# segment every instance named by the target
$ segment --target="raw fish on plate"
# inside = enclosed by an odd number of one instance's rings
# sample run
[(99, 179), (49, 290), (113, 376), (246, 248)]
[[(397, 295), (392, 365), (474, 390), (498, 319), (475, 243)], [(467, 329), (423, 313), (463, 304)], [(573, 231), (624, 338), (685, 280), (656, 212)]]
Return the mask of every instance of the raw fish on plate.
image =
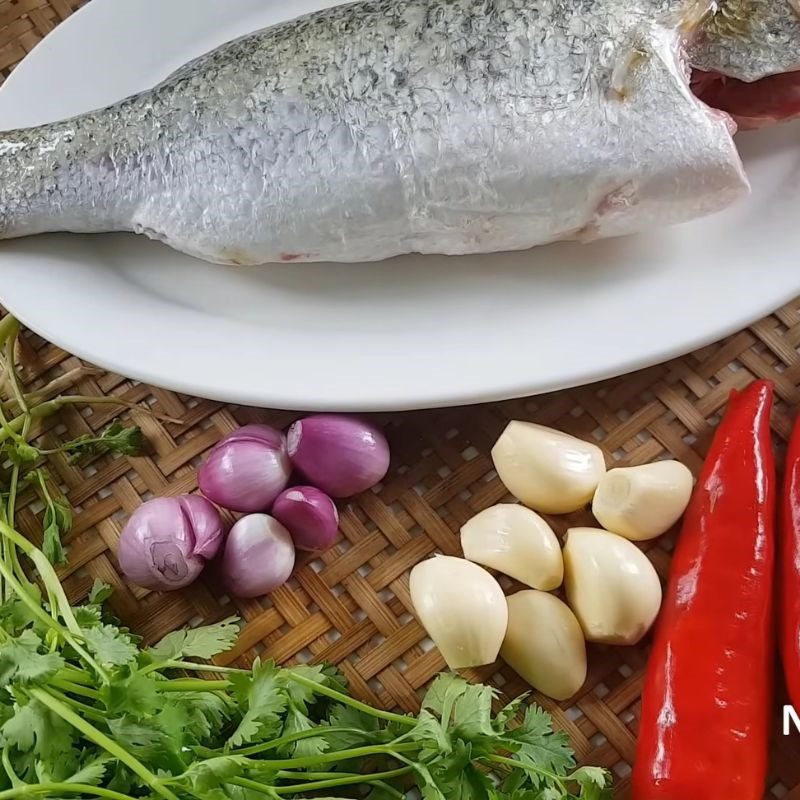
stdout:
[[(690, 220), (725, 209), (748, 193), (748, 183), (733, 138), (736, 127), (730, 116), (703, 103), (690, 88), (691, 62), (703, 68), (699, 91), (711, 98), (724, 87), (727, 111), (737, 114), (738, 88), (722, 81), (749, 81), (800, 69), (800, 37), (795, 0), (378, 0), (336, 6), (241, 38), (187, 64), (158, 86), (108, 108), (44, 126), (0, 134), (0, 237), (18, 237), (49, 231), (135, 231), (210, 262), (244, 265), (308, 261), (372, 262), (407, 253), (467, 254), (521, 249), (565, 239), (588, 240), (623, 235)], [(759, 120), (784, 118), (790, 93), (781, 88), (779, 105), (744, 112)]]

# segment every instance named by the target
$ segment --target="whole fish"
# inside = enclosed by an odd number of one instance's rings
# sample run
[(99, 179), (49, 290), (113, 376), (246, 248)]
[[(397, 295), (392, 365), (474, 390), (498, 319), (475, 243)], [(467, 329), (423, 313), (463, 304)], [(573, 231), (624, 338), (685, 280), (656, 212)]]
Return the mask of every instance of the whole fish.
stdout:
[[(727, 4), (703, 0), (373, 0), (338, 6), (243, 37), (187, 64), (158, 86), (105, 109), (57, 123), (0, 134), (0, 237), (19, 237), (47, 231), (134, 231), (211, 262), (243, 265), (301, 261), (375, 261), (406, 253), (466, 254), (521, 249), (559, 240), (618, 236), (692, 219), (724, 209), (747, 193), (749, 187), (733, 139), (731, 118), (706, 106), (691, 93), (683, 45), (696, 34), (709, 34)], [(730, 37), (711, 39), (697, 57), (708, 71), (745, 78), (782, 71), (786, 48), (797, 55), (795, 0), (764, 0), (783, 12), (765, 28), (750, 26), (764, 40), (749, 49)], [(773, 42), (773, 22), (791, 35)]]

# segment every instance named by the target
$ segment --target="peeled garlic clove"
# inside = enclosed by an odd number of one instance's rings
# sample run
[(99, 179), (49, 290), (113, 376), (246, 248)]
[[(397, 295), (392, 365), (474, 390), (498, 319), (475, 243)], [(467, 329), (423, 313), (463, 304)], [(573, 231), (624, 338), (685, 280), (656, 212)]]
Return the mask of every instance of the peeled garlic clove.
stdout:
[(511, 421), (493, 448), (492, 457), (499, 477), (511, 493), (527, 506), (542, 513), (557, 514), (571, 513), (587, 505), (591, 500), (599, 482), (606, 470), (604, 456), (599, 447), (558, 431), (532, 423)]
[(575, 695), (585, 682), (587, 674), (587, 657), (585, 641), (580, 624), (570, 608), (554, 595), (527, 589), (507, 598), (509, 616), (507, 633), (501, 649), (501, 656), (522, 678), (541, 693), (555, 700), (564, 701)]
[(635, 541), (642, 541), (656, 538), (670, 529), (684, 513), (691, 497), (694, 482), (691, 471), (678, 461), (668, 460), (640, 466), (612, 469), (601, 478), (593, 502), (592, 510), (596, 519), (607, 530)]
[(467, 559), (506, 574), (533, 588), (547, 591), (555, 589), (563, 582), (563, 561), (559, 541), (552, 529), (542, 517), (524, 506), (513, 504), (500, 504), (485, 510), (468, 521), (461, 529), (461, 541), (464, 554)]
[(494, 663), (505, 635), (508, 621), (508, 609), (505, 597), (500, 586), (493, 576), (481, 567), (467, 560), (448, 556), (436, 556), (415, 566), (410, 575), (410, 594), (418, 618), (452, 670), (481, 666)]
[(662, 591), (659, 577), (647, 556), (627, 539), (600, 529), (588, 528), (574, 528), (567, 531), (564, 550), (565, 586), (568, 603), (579, 620), (586, 639), (591, 642), (632, 646), (641, 640), (655, 621), (662, 601)]

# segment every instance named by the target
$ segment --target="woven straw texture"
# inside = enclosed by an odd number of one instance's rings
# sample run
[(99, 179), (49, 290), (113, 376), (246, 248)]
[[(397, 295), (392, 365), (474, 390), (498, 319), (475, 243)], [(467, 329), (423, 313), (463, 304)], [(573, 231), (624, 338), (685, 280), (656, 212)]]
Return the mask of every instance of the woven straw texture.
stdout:
[[(155, 495), (173, 495), (196, 490), (195, 469), (205, 450), (238, 425), (258, 421), (286, 427), (295, 415), (222, 405), (132, 383), (117, 375), (82, 368), (78, 359), (30, 334), (23, 342), (24, 377), (33, 384), (66, 373), (77, 375), (81, 394), (116, 394), (135, 402), (144, 402), (184, 424), (163, 424), (144, 414), (133, 413), (150, 440), (147, 457), (101, 459), (81, 469), (56, 460), (55, 467), (76, 511), (76, 523), (68, 541), (70, 563), (62, 575), (71, 598), (82, 599), (96, 577), (114, 586), (113, 610), (149, 642), (180, 626), (238, 614), (245, 622), (238, 646), (219, 663), (249, 664), (258, 655), (282, 661), (323, 660), (340, 664), (356, 694), (373, 703), (415, 711), (426, 683), (445, 666), (437, 652), (424, 645), (424, 632), (411, 614), (407, 571), (435, 551), (459, 555), (457, 530), (475, 513), (507, 497), (487, 454), (509, 418), (534, 420), (599, 442), (611, 463), (634, 465), (672, 454), (697, 472), (729, 392), (760, 376), (775, 381), (778, 399), (773, 426), (782, 445), (800, 401), (800, 299), (726, 340), (669, 363), (597, 385), (536, 398), (470, 408), (381, 416), (393, 448), (393, 467), (382, 489), (359, 498), (343, 509), (340, 541), (334, 549), (303, 566), (288, 585), (265, 600), (238, 602), (219, 595), (211, 578), (178, 595), (163, 596), (126, 585), (118, 574), (114, 552), (124, 520), (143, 500)], [(646, 648), (591, 648), (588, 683), (576, 699), (561, 706), (537, 697), (569, 734), (582, 760), (614, 770), (619, 798), (629, 798), (629, 775), (635, 749), (640, 689), (646, 660)], [(0, 0), (0, 70), (5, 76), (40, 39), (83, 4), (83, 0)], [(777, 715), (768, 797), (800, 800), (800, 767), (796, 740), (779, 736)], [(89, 414), (69, 409), (43, 429), (44, 440), (70, 438), (103, 428), (116, 412), (99, 407)], [(470, 674), (513, 696), (528, 690), (519, 677), (502, 664)], [(669, 535), (645, 548), (663, 578), (667, 574), (673, 540)], [(19, 524), (35, 539), (37, 527), (32, 509), (23, 508)], [(560, 532), (570, 524), (592, 523), (589, 514), (551, 520)]]

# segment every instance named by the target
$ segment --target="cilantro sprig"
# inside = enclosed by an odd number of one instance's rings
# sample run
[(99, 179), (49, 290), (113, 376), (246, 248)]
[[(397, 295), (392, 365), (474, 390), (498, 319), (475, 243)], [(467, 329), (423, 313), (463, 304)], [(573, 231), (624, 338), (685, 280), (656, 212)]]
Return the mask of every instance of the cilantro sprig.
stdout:
[[(173, 632), (148, 649), (104, 609), (111, 588), (96, 582), (85, 604), (72, 608), (53, 566), (66, 558), (60, 542), (71, 526), (70, 507), (44, 471), (41, 461), (56, 452), (88, 457), (107, 452), (132, 454), (141, 434), (114, 424), (97, 437), (84, 437), (47, 452), (29, 442), (34, 419), (50, 401), (27, 395), (12, 360), (18, 326), (0, 319), (0, 345), (5, 339), (5, 370), (14, 401), (0, 402), (0, 443), (11, 466), (0, 506), (0, 800), (28, 797), (181, 800), (275, 800), (323, 795), (328, 800), (362, 796), (370, 800), (404, 800), (413, 789), (425, 800), (607, 800), (609, 776), (603, 769), (577, 766), (566, 735), (553, 730), (551, 716), (522, 697), (498, 709), (498, 692), (489, 686), (471, 684), (453, 673), (440, 676), (425, 694), (419, 714), (402, 714), (375, 708), (350, 696), (341, 672), (327, 665), (281, 666), (258, 659), (248, 671), (209, 662), (235, 645), (240, 622), (232, 617), (213, 625)], [(43, 502), (41, 549), (15, 528), (15, 501), (26, 477)]]

